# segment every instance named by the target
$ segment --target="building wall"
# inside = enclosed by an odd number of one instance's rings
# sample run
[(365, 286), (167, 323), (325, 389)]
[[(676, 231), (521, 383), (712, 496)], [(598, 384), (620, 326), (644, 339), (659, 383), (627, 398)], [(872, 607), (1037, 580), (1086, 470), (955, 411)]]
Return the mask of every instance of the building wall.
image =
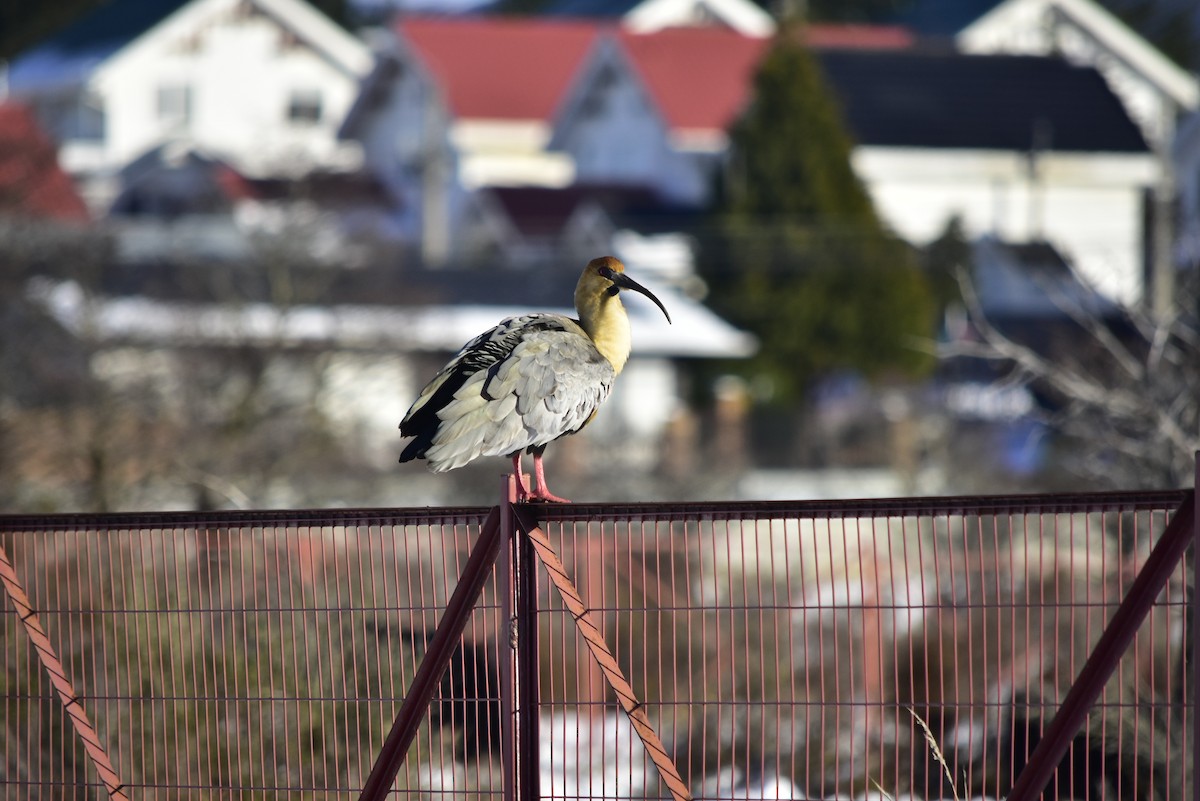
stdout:
[(1152, 155), (1050, 154), (1039, 159), (1037, 182), (1032, 179), (1029, 159), (1017, 153), (861, 147), (853, 154), (854, 167), (865, 183), (882, 216), (901, 237), (923, 244), (939, 236), (950, 216), (960, 216), (968, 236), (991, 234), (1008, 241), (1048, 240), (1062, 250), (1098, 289), (1117, 300), (1134, 301), (1140, 296), (1142, 269), (1142, 198), (1144, 188), (1152, 184), (1157, 168)]
[(699, 167), (699, 162), (671, 147), (668, 132), (645, 90), (629, 71), (610, 63), (600, 67), (601, 73), (592, 80), (588, 91), (579, 101), (555, 138), (555, 146), (565, 152), (574, 162), (577, 181), (584, 183), (607, 183), (640, 185), (654, 188), (665, 197), (677, 202), (696, 205), (706, 203), (709, 184), (706, 174)]

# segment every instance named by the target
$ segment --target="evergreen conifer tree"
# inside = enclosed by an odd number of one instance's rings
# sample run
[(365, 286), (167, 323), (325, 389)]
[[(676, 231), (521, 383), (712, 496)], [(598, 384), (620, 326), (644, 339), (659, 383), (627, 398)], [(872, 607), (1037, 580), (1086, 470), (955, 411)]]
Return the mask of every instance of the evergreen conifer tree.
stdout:
[(846, 367), (872, 377), (921, 374), (933, 361), (916, 343), (932, 336), (935, 313), (932, 295), (911, 249), (882, 226), (869, 196), (850, 165), (851, 143), (818, 65), (795, 26), (786, 25), (765, 58), (755, 78), (753, 101), (731, 132), (731, 159), (719, 188), (713, 226), (701, 254), (701, 268), (711, 288), (709, 302), (732, 321), (760, 338), (760, 354), (739, 368), (775, 387), (774, 399), (785, 403), (799, 398), (815, 377)]

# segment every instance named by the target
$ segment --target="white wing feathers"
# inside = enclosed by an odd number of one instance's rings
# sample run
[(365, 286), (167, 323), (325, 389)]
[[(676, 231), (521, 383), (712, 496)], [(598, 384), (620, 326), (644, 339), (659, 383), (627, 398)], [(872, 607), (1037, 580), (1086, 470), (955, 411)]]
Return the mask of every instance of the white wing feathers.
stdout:
[(406, 424), (439, 394), (437, 390), (462, 382), (449, 398), (444, 391), (435, 403), (444, 402), (435, 414), (439, 422), (424, 456), (435, 473), (457, 468), (478, 457), (513, 454), (533, 446), (540, 446), (583, 427), (609, 393), (616, 373), (574, 320), (558, 315), (530, 315), (508, 319), (464, 347), (450, 364), (429, 383), (405, 419)]

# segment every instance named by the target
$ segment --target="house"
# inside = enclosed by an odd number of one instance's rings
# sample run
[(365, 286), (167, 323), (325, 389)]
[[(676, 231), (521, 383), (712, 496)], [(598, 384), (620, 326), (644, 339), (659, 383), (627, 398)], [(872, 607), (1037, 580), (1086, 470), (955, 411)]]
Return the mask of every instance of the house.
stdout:
[(233, 165), (240, 172), (257, 177), (354, 166), (355, 152), (337, 140), (336, 131), (371, 63), (368, 48), (301, 0), (116, 0), (101, 6), (12, 63), (8, 76), (10, 94), (29, 105), (59, 144), (63, 168), (79, 179), (91, 209), (105, 212), (118, 190), (115, 179), (119, 170), (143, 154), (170, 141), (192, 142)]
[[(561, 106), (549, 147), (569, 153), (579, 180), (601, 183), (624, 181), (650, 186), (672, 201), (700, 208), (709, 204), (716, 171), (722, 166), (728, 146), (728, 131), (751, 99), (754, 73), (770, 42), (717, 27), (677, 27), (644, 34), (623, 29), (615, 33), (617, 48), (598, 49), (590, 70), (582, 74)], [(909, 48), (915, 43), (911, 34), (901, 28), (853, 25), (841, 26), (814, 25), (805, 30), (805, 41), (815, 49), (885, 50)]]
[(0, 215), (15, 215), (82, 224), (91, 218), (70, 177), (60, 168), (54, 145), (28, 107), (14, 102), (0, 103)]
[[(959, 27), (952, 32), (957, 46), (966, 53), (1056, 55), (1073, 63), (1094, 67), (1104, 77), (1161, 162), (1146, 203), (1146, 249), (1144, 289), (1122, 295), (1123, 300), (1143, 300), (1159, 314), (1170, 314), (1174, 304), (1174, 273), (1179, 263), (1188, 263), (1196, 249), (1193, 243), (1197, 235), (1186, 214), (1176, 231), (1174, 204), (1179, 200), (1186, 206), (1198, 193), (1196, 171), (1190, 170), (1190, 132), (1177, 144), (1181, 121), (1200, 107), (1200, 80), (1164, 55), (1095, 0), (969, 0), (956, 10)], [(941, 0), (924, 0), (916, 6), (937, 6)], [(969, 22), (963, 12), (969, 8), (975, 15)]]
[[(708, 202), (714, 173), (727, 147), (726, 131), (746, 103), (753, 72), (768, 40), (744, 36), (723, 27), (672, 27), (652, 33), (636, 33), (605, 23), (564, 19), (433, 18), (406, 15), (377, 46), (377, 64), (342, 126), (341, 136), (362, 146), (364, 168), (381, 179), (405, 205), (404, 232), (423, 241), (427, 259), (444, 262), (465, 244), (457, 232), (489, 202), (469, 200), (470, 193), (484, 187), (538, 187), (558, 190), (577, 184), (595, 187), (626, 186), (655, 192), (667, 206), (701, 208)], [(814, 26), (807, 35), (818, 46), (887, 48), (911, 46), (913, 37), (900, 29), (863, 26)]]
[(951, 216), (959, 216), (970, 238), (990, 234), (1008, 241), (1049, 240), (1069, 255), (1081, 273), (1101, 291), (1116, 299), (1131, 301), (1140, 297), (1143, 259), (1142, 215), (1145, 192), (1159, 177), (1159, 163), (1137, 127), (1097, 71), (1055, 59), (1031, 56), (979, 56), (921, 51), (830, 51), (820, 54), (820, 61), (842, 106), (848, 127), (857, 144), (851, 159), (884, 219), (907, 240), (922, 243), (934, 239)]
[[(960, 216), (970, 237), (990, 234), (1014, 241), (1050, 238), (1074, 257), (1082, 272), (1105, 291), (1122, 299), (1137, 298), (1141, 287), (1143, 194), (1159, 176), (1159, 167), (1142, 134), (1097, 71), (1051, 58), (1028, 56), (975, 56), (919, 47), (903, 30), (862, 28), (855, 31), (815, 30), (809, 35), (855, 144), (852, 161), (885, 221), (906, 239), (921, 244), (936, 238), (951, 217)], [(620, 49), (600, 68), (584, 74), (562, 107), (550, 145), (569, 153), (579, 176), (593, 182), (630, 182), (703, 206), (728, 146), (726, 131), (750, 99), (752, 75), (767, 43), (716, 29), (674, 29), (646, 35), (620, 33)], [(689, 91), (698, 82), (706, 92)]]
[[(414, 235), (436, 240), (444, 261), (454, 247), (480, 250), (479, 231), (488, 242), (511, 237), (495, 222), (495, 202), (467, 200), (473, 189), (501, 186), (622, 186), (658, 194), (665, 204), (698, 209), (705, 207), (728, 146), (727, 132), (751, 97), (753, 74), (769, 42), (718, 27), (669, 28), (646, 34), (576, 21), (406, 18), (397, 24), (390, 56), (382, 59), (343, 127), (343, 136), (361, 141), (367, 168), (397, 184), (412, 201)], [(1098, 71), (1053, 58), (1015, 55), (974, 56), (923, 46), (905, 29), (867, 26), (815, 26), (806, 33), (846, 114), (856, 145), (853, 162), (886, 221), (909, 241), (921, 243), (934, 239), (951, 216), (961, 217), (970, 236), (992, 234), (1013, 241), (1049, 238), (1072, 256), (1089, 279), (1116, 298), (1136, 299), (1141, 289), (1143, 194), (1161, 174), (1144, 136)], [(470, 219), (492, 219), (469, 237), (455, 234)], [(549, 67), (511, 54), (544, 51)]]
[(254, 263), (268, 253), (300, 263), (322, 263), (342, 268), (360, 267), (373, 256), (373, 248), (395, 241), (393, 200), (384, 187), (362, 172), (314, 171), (298, 177), (257, 178), (244, 175), (226, 161), (190, 142), (173, 140), (148, 151), (122, 168), (116, 176), (118, 191), (109, 208), (106, 228), (114, 236), (119, 260), (134, 263), (149, 263), (182, 259)]

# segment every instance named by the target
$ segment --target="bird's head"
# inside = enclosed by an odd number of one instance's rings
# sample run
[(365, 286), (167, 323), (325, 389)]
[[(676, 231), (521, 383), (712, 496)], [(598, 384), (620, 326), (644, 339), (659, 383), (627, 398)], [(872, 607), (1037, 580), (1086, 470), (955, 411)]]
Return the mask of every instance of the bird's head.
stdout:
[(657, 305), (670, 323), (671, 318), (662, 302), (649, 290), (626, 275), (623, 263), (614, 257), (607, 256), (591, 260), (585, 269), (576, 288), (576, 305), (579, 309), (581, 301), (586, 304), (593, 303), (605, 296), (615, 298), (623, 288), (634, 291), (645, 296)]

